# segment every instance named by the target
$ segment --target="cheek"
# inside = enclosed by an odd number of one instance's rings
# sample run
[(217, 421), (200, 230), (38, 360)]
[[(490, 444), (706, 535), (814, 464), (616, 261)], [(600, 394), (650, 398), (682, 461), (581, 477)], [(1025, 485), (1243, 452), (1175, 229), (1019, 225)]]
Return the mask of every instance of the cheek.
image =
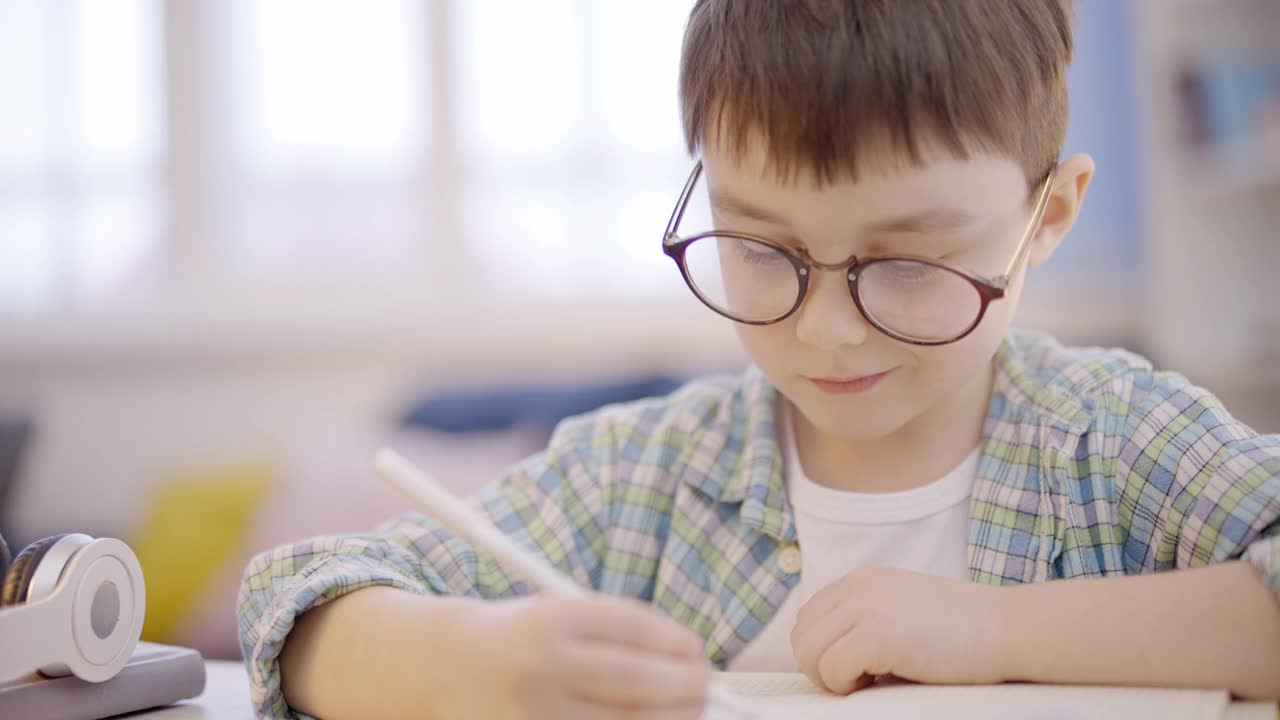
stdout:
[(958, 342), (926, 350), (922, 355), (929, 357), (936, 355), (940, 356), (940, 362), (931, 364), (935, 366), (935, 372), (954, 380), (958, 377), (980, 371), (997, 352), (1008, 332), (1018, 306), (1025, 272), (1020, 272), (1014, 276), (1003, 298), (990, 302), (981, 322), (971, 333)]
[(925, 386), (940, 388), (953, 388), (975, 378), (985, 370), (996, 353), (1007, 332), (1009, 323), (1009, 311), (1007, 307), (998, 307), (1009, 301), (1001, 300), (991, 305), (981, 324), (962, 340), (946, 345), (929, 348), (919, 348), (914, 352), (918, 360), (917, 376)]
[(777, 352), (777, 345), (780, 339), (774, 335), (773, 331), (776, 326), (755, 326), (735, 322), (733, 325), (741, 343), (759, 364), (762, 360), (761, 355), (770, 355)]
[(756, 365), (766, 371), (786, 368), (789, 349), (794, 341), (794, 330), (789, 330), (791, 319), (778, 323), (762, 326), (734, 323), (735, 330), (742, 344)]

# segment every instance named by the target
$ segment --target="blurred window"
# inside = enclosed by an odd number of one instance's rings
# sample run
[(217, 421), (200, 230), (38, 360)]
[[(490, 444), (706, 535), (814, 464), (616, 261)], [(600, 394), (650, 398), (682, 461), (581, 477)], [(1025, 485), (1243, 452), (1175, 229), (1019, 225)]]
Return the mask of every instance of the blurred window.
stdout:
[(162, 164), (166, 141), (162, 102), (163, 64), (160, 51), (159, 0), (0, 0), (0, 185), (0, 308), (34, 309), (99, 299), (128, 285), (161, 248), (163, 203)]
[[(687, 292), (659, 248), (660, 229), (690, 165), (680, 135), (676, 90), (678, 56), (689, 0), (629, 2), (611, 0), (169, 0), (0, 0), (0, 286), (0, 311), (32, 311), (100, 304), (201, 279), (220, 289), (311, 277), (418, 277), (490, 287), (531, 296), (642, 296)], [(1064, 272), (1098, 264), (1099, 256), (1132, 259), (1137, 243), (1133, 204), (1114, 201), (1112, 216), (1085, 218), (1091, 239), (1064, 249)], [(1086, 2), (1081, 33), (1100, 25), (1096, 2)], [(1076, 101), (1074, 107), (1114, 109), (1124, 100)], [(1073, 136), (1069, 145), (1085, 148), (1091, 138)]]

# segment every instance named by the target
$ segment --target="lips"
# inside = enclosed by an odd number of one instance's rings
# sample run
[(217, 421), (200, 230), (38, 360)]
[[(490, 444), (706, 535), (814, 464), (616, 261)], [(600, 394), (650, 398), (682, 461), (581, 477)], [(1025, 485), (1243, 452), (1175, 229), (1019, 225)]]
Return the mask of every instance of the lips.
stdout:
[(859, 376), (835, 377), (806, 377), (812, 384), (824, 393), (832, 395), (841, 395), (861, 393), (870, 390), (886, 377), (893, 372), (893, 369), (874, 374)]

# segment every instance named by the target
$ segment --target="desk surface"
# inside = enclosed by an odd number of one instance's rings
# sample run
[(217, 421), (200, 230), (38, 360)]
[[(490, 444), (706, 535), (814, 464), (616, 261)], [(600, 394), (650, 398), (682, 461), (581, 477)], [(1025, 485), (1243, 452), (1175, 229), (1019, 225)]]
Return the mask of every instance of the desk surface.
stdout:
[[(197, 698), (172, 706), (130, 716), (150, 720), (252, 720), (254, 716), (249, 699), (247, 677), (242, 663), (226, 661), (208, 661), (206, 665), (207, 679), (205, 692)], [(1225, 720), (1276, 720), (1278, 716), (1275, 703), (1245, 703), (1237, 702), (1230, 705), (1225, 716)]]

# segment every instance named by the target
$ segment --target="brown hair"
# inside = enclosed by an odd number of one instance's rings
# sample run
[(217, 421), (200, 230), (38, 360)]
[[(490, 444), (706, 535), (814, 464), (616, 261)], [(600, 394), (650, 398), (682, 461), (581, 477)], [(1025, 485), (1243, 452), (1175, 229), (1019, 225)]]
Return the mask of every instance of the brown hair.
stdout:
[(685, 137), (690, 153), (696, 153), (711, 129), (734, 151), (741, 151), (749, 133), (760, 132), (766, 140), (772, 166), (783, 176), (805, 167), (827, 182), (842, 173), (856, 179), (860, 156), (888, 148), (906, 154), (917, 166), (922, 160), (922, 140), (934, 141), (964, 159), (974, 150), (1002, 153), (1020, 164), (1030, 182), (1040, 179), (1057, 158), (1067, 123), (1066, 70), (1072, 55), (1072, 0), (697, 0), (687, 24), (682, 54), (679, 87)]

